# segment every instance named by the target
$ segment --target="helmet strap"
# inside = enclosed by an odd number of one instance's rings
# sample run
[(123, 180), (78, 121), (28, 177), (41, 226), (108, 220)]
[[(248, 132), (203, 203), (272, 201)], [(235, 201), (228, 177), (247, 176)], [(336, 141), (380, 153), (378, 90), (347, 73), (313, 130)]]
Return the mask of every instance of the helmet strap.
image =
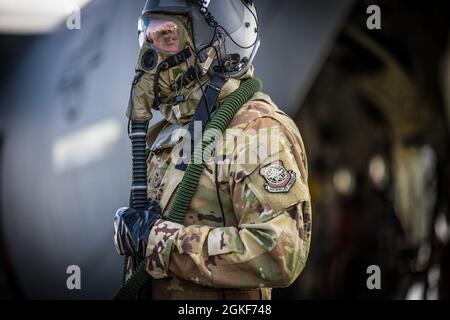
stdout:
[[(197, 144), (201, 139), (198, 135), (194, 135), (194, 127), (196, 122), (201, 122), (202, 133), (204, 131), (208, 122), (210, 118), (209, 116), (214, 110), (220, 93), (226, 81), (226, 79), (221, 75), (216, 72), (208, 83), (205, 91), (197, 107), (194, 115), (189, 125), (188, 130), (190, 139), (191, 146), (190, 144), (191, 157)], [(179, 170), (185, 171), (187, 167), (188, 161), (183, 161), (176, 165), (176, 168)], [(183, 148), (180, 152), (180, 157), (183, 157)]]

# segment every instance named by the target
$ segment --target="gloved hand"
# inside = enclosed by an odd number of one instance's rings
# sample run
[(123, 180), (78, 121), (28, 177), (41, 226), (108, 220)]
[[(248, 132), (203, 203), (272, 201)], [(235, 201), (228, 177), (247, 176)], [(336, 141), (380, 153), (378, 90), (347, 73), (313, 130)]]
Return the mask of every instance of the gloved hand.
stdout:
[(121, 255), (133, 256), (137, 255), (141, 257), (145, 256), (148, 238), (151, 229), (155, 223), (161, 216), (161, 211), (157, 202), (153, 201), (149, 201), (147, 205), (144, 209), (137, 210), (132, 208), (124, 207), (118, 209), (114, 218), (114, 242), (117, 252)]

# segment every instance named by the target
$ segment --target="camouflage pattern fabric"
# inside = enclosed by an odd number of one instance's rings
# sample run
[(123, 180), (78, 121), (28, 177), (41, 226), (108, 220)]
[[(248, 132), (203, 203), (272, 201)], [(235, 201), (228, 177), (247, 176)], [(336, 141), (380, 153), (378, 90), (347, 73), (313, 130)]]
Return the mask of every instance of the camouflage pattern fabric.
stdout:
[[(258, 93), (238, 111), (221, 140), (217, 142), (214, 154), (205, 163), (205, 167), (183, 224), (179, 224), (159, 219), (150, 233), (146, 255), (147, 270), (153, 278), (153, 299), (270, 299), (272, 288), (289, 286), (299, 275), (304, 268), (308, 255), (311, 237), (312, 212), (307, 179), (307, 162), (304, 145), (296, 125), (289, 117), (279, 110), (267, 95)], [(167, 215), (184, 172), (175, 168), (176, 159), (183, 142), (172, 145), (165, 144), (151, 152), (148, 162), (148, 197), (159, 202), (163, 215)]]

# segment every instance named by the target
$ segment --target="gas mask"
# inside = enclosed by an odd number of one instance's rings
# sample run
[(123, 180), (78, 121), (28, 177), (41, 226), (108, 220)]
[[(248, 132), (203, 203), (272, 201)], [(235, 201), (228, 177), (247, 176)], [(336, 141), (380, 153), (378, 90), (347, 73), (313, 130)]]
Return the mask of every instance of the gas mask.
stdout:
[(136, 67), (136, 76), (134, 80), (127, 113), (134, 120), (148, 120), (152, 117), (151, 108), (159, 110), (167, 120), (173, 123), (187, 122), (186, 118), (194, 112), (187, 100), (192, 94), (192, 86), (183, 87), (183, 79), (190, 66), (194, 66), (195, 58), (187, 18), (180, 16), (165, 16), (152, 14), (141, 18), (139, 22), (139, 34), (140, 50)]
[[(159, 110), (166, 120), (175, 124), (184, 124), (190, 121), (203, 94), (202, 88), (209, 81), (208, 70), (216, 57), (217, 50), (213, 47), (203, 51), (201, 56), (196, 56), (192, 39), (188, 17), (176, 15), (171, 16), (165, 15), (150, 14), (142, 17), (139, 21), (139, 36), (140, 50), (135, 70), (136, 74), (133, 84), (127, 111), (127, 116), (133, 120), (147, 121), (152, 118), (152, 109)], [(219, 95), (219, 101), (238, 88), (241, 79), (251, 78), (254, 68), (249, 68), (248, 72), (238, 79), (228, 79)], [(221, 44), (217, 43), (216, 48)]]

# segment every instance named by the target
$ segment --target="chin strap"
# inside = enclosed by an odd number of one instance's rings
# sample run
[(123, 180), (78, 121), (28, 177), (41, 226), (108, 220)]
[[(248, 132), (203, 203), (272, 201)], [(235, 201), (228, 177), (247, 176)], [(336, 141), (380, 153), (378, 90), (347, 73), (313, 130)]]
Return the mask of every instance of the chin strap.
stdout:
[[(201, 124), (202, 133), (203, 133), (209, 120), (210, 116), (213, 112), (218, 98), (221, 91), (225, 83), (225, 79), (222, 75), (215, 73), (214, 75), (207, 85), (204, 94), (201, 99), (196, 109), (194, 116), (189, 125), (188, 130), (189, 135), (191, 144), (191, 153), (189, 158), (183, 159), (184, 161), (176, 165), (176, 168), (179, 170), (185, 171), (192, 155), (195, 147), (200, 139), (202, 135), (194, 135), (195, 124), (196, 122), (198, 126), (200, 122)], [(180, 152), (180, 157), (183, 157), (183, 148)]]

